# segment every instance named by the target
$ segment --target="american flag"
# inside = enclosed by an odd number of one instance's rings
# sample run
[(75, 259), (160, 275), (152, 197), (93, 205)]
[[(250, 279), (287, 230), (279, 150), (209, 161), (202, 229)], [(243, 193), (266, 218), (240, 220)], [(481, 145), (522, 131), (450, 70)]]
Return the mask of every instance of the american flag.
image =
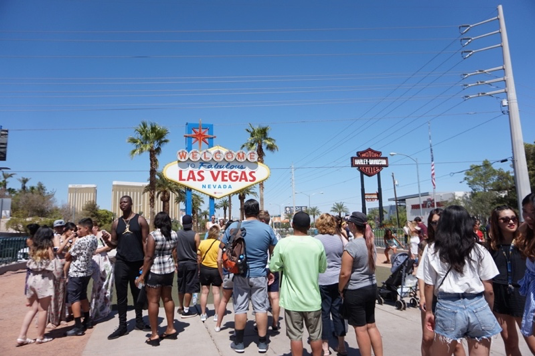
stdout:
[(435, 170), (434, 158), (432, 145), (431, 136), (430, 123), (428, 123), (429, 125), (429, 142), (430, 146), (431, 162), (431, 179), (433, 187), (433, 189), (436, 189)]

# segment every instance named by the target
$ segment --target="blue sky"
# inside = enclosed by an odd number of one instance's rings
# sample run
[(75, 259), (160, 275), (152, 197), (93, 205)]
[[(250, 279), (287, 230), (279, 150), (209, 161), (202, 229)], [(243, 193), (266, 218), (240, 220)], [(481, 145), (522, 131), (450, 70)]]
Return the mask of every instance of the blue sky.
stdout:
[[(512, 157), (508, 117), (501, 112), (500, 103), (504, 95), (463, 100), (463, 96), (503, 88), (503, 83), (464, 89), (462, 85), (503, 76), (502, 71), (461, 79), (461, 74), (502, 65), (502, 49), (483, 51), (463, 60), (461, 50), (477, 49), (501, 43), (498, 35), (480, 39), (462, 49), (458, 25), (477, 23), (497, 16), (498, 1), (486, 0), (436, 2), (391, 0), (368, 2), (346, 1), (51, 1), (5, 0), (0, 3), (0, 125), (10, 130), (7, 165), (19, 177), (31, 177), (30, 185), (42, 181), (48, 189), (55, 191), (58, 204), (67, 203), (67, 184), (98, 184), (98, 205), (110, 210), (112, 181), (147, 181), (149, 155), (129, 159), (130, 146), (125, 140), (142, 120), (153, 121), (170, 129), (170, 143), (165, 146), (160, 157), (160, 167), (174, 160), (177, 150), (184, 148), (185, 123), (199, 121), (214, 124), (215, 144), (236, 150), (247, 140), (247, 125), (269, 125), (280, 150), (265, 157), (272, 174), (266, 184), (266, 208), (276, 215), (284, 205), (292, 205), (291, 164), (294, 168), (295, 190), (310, 195), (311, 204), (326, 213), (335, 202), (344, 202), (351, 211), (360, 209), (360, 180), (358, 172), (350, 166), (350, 156), (369, 147), (387, 154), (393, 150), (419, 159), (422, 192), (432, 191), (427, 122), (431, 122), (438, 192), (467, 190), (460, 172), (487, 159), (494, 161)], [(532, 63), (535, 56), (535, 2), (522, 0), (503, 3), (525, 142), (535, 142), (535, 70)], [(404, 157), (390, 157), (390, 166), (382, 171), (384, 204), (393, 196), (392, 172), (398, 181), (398, 196), (417, 193), (415, 164)], [(497, 21), (473, 28), (466, 36), (478, 36), (499, 29)], [(376, 192), (376, 177), (366, 179), (366, 192)], [(309, 205), (305, 194), (295, 195), (295, 205)], [(511, 169), (509, 163), (495, 163), (496, 168)], [(18, 187), (20, 183), (13, 178), (9, 185)]]

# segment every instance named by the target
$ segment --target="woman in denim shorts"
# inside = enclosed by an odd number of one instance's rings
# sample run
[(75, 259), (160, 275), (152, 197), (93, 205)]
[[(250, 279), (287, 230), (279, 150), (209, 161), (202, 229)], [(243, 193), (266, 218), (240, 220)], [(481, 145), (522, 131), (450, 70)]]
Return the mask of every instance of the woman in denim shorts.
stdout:
[[(171, 293), (175, 269), (176, 267), (173, 255), (176, 251), (178, 237), (176, 232), (172, 230), (172, 225), (171, 220), (168, 214), (164, 212), (160, 212), (155, 216), (154, 223), (156, 230), (152, 231), (148, 236), (145, 248), (145, 256), (144, 263), (141, 275), (135, 281), (136, 285), (141, 286), (146, 283), (146, 290), (149, 307), (148, 308), (149, 320), (152, 333), (146, 343), (152, 346), (158, 346), (163, 339), (176, 339), (178, 333), (174, 328), (173, 324), (174, 304)], [(165, 311), (167, 322), (167, 326), (166, 330), (162, 335), (158, 335), (158, 315), (160, 298), (162, 299)]]
[(467, 338), (469, 355), (486, 355), (490, 353), (491, 337), (501, 332), (501, 328), (491, 310), (494, 298), (493, 293), (492, 280), (499, 272), (491, 256), (487, 250), (476, 242), (473, 231), (473, 220), (463, 207), (452, 205), (445, 209), (441, 216), (437, 226), (434, 244), (428, 246), (428, 252), (421, 264), (424, 269), (425, 293), (426, 300), (432, 300), (434, 295), (438, 296), (438, 300), (435, 313), (431, 308), (426, 308), (426, 327), (435, 332), (436, 336), (431, 351), (432, 355), (448, 355), (452, 353), (459, 341), (463, 338)]

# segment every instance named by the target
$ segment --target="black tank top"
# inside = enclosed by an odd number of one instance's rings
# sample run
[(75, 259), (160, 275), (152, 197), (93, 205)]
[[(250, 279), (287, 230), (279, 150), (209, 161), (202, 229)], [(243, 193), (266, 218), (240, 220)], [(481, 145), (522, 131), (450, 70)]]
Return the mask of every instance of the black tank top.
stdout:
[(120, 259), (127, 262), (136, 262), (144, 260), (144, 252), (143, 248), (141, 227), (138, 221), (140, 215), (136, 214), (129, 221), (128, 229), (125, 221), (122, 217), (118, 219), (116, 231), (118, 241), (116, 258)]
[(181, 230), (177, 232), (178, 236), (177, 249), (177, 258), (179, 262), (187, 262), (185, 261), (193, 262), (197, 263), (197, 250), (196, 246), (195, 239), (196, 232), (192, 230)]

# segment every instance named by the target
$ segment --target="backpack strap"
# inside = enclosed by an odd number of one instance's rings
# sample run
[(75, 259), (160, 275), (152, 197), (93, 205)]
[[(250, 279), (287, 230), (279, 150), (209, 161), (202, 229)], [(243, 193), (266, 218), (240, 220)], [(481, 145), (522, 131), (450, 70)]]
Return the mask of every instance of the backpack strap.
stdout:
[(205, 253), (201, 261), (201, 265), (202, 263), (206, 257), (206, 256), (214, 244), (214, 243), (218, 241), (219, 240), (215, 239), (214, 240), (207, 251)]

